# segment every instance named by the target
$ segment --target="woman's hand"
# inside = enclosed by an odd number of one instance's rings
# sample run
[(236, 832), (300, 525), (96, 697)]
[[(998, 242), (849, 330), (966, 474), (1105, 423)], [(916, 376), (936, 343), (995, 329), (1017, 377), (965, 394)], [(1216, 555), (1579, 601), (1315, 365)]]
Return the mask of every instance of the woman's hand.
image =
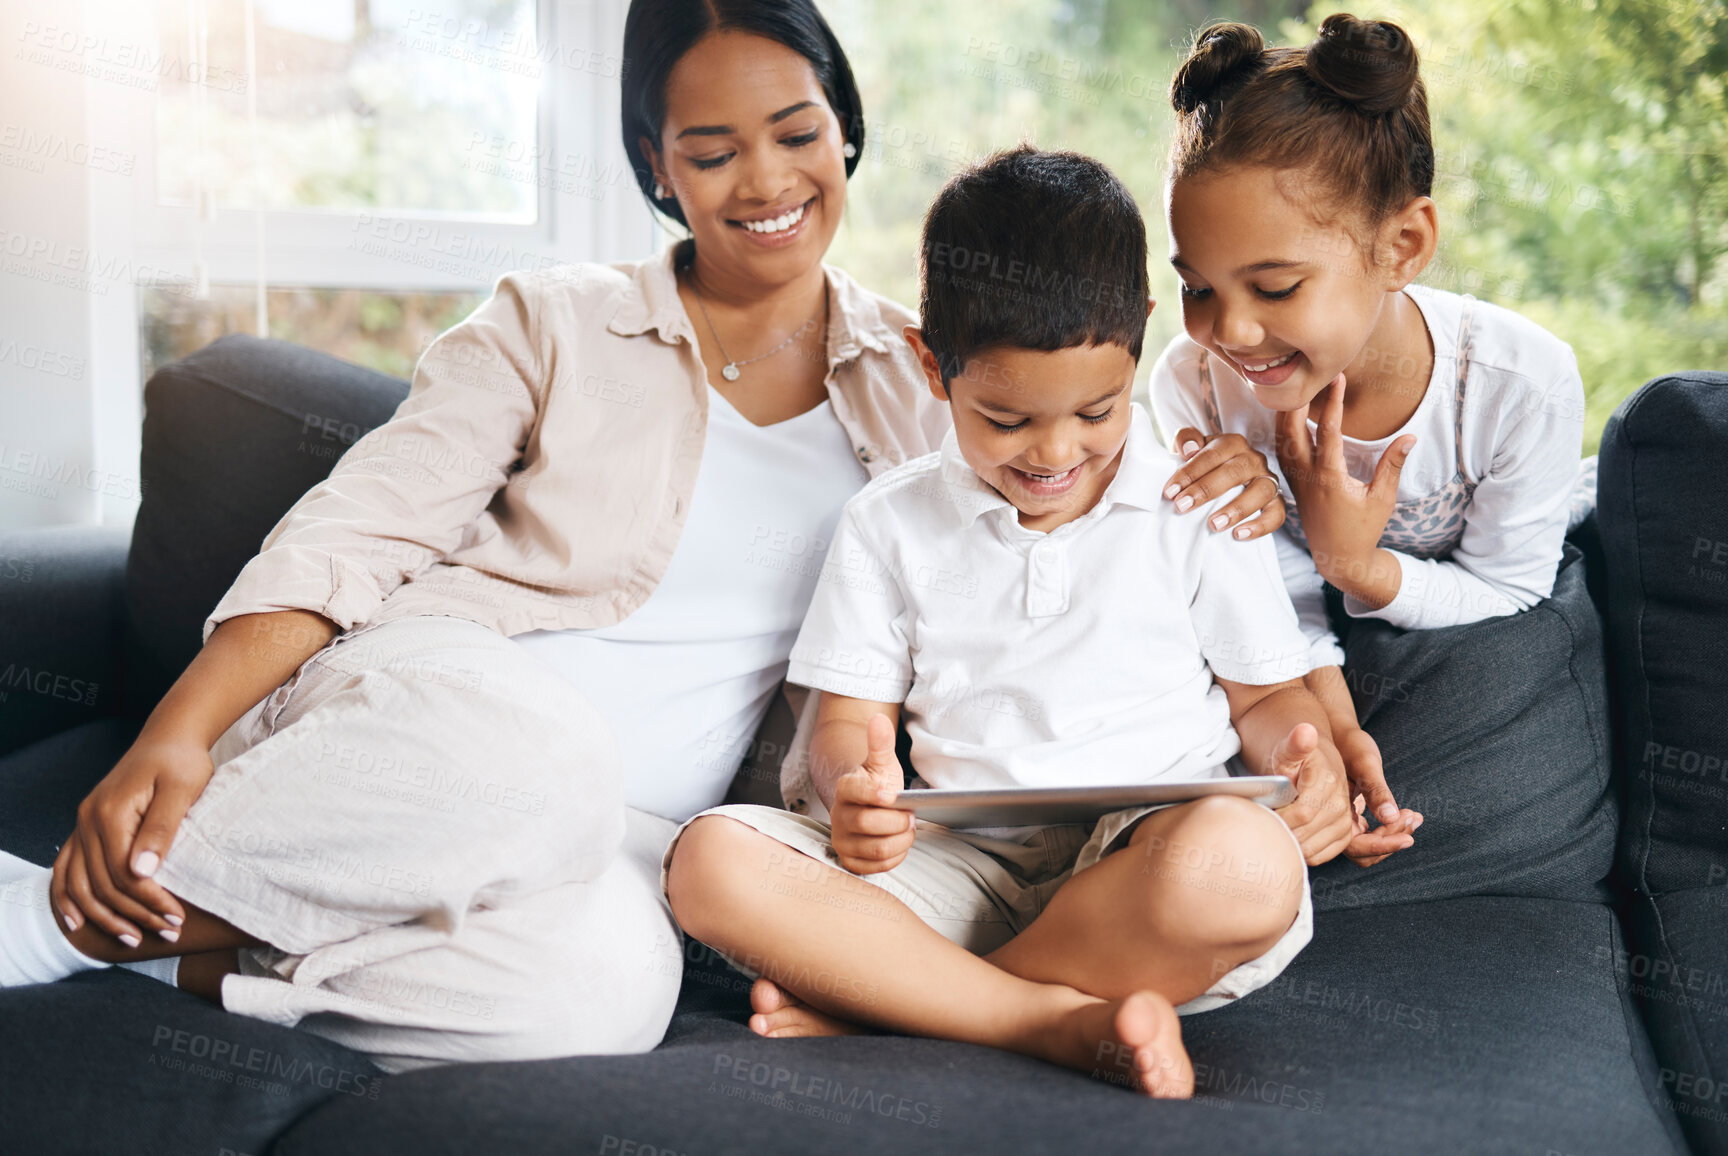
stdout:
[(895, 752), (895, 727), (885, 715), (873, 715), (867, 723), (868, 753), (862, 764), (837, 778), (833, 805), (830, 809), (831, 839), (841, 867), (857, 875), (867, 875), (891, 870), (902, 862), (915, 841), (913, 815), (891, 807), (900, 790), (903, 774)]
[(1307, 433), (1308, 406), (1277, 414), (1277, 454), (1301, 515), (1303, 531), (1318, 571), (1329, 583), (1376, 609), (1394, 600), (1401, 584), (1401, 571), (1394, 555), (1377, 547), (1395, 506), (1400, 473), (1417, 440), (1412, 436), (1401, 437), (1383, 453), (1371, 482), (1365, 485), (1349, 475), (1344, 460), (1341, 429), (1346, 382), (1343, 373), (1333, 380), (1318, 423), (1317, 441)]
[(1190, 426), (1178, 431), (1173, 444), (1187, 463), (1173, 474), (1162, 496), (1175, 502), (1179, 512), (1185, 513), (1241, 485), (1244, 491), (1210, 518), (1209, 528), (1220, 532), (1233, 527), (1233, 537), (1243, 541), (1267, 535), (1281, 526), (1287, 517), (1285, 505), (1276, 480), (1272, 477), (1266, 458), (1239, 434), (1205, 436)]
[(191, 740), (153, 738), (144, 733), (80, 805), (77, 826), (60, 850), (52, 871), (51, 900), (68, 930), (75, 931), (87, 920), (129, 946), (137, 946), (145, 933), (153, 933), (170, 942), (177, 941), (186, 911), (177, 899), (150, 878), (166, 853), (183, 818), (215, 772), (208, 749)]

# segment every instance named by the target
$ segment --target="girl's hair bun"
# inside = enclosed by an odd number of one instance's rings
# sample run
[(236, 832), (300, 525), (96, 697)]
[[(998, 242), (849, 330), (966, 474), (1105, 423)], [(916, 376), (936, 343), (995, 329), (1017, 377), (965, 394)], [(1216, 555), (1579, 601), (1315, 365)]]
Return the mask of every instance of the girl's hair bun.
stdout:
[(1316, 38), (1305, 50), (1304, 69), (1316, 84), (1364, 114), (1375, 116), (1404, 108), (1420, 80), (1418, 54), (1412, 39), (1398, 25), (1384, 21), (1362, 21), (1350, 14), (1336, 13), (1324, 19)]
[(1259, 31), (1249, 24), (1230, 22), (1210, 26), (1199, 33), (1189, 55), (1177, 71), (1172, 81), (1171, 104), (1179, 114), (1188, 114), (1225, 95), (1229, 89), (1245, 79), (1263, 60), (1266, 51), (1264, 41)]

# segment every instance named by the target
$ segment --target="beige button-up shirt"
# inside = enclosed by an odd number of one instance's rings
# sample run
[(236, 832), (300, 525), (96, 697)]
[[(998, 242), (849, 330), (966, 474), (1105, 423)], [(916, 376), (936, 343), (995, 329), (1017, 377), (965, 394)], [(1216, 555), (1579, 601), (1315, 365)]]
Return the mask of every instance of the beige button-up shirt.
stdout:
[[(315, 611), (345, 629), (426, 613), (462, 616), (510, 636), (538, 629), (596, 628), (616, 624), (643, 604), (664, 575), (682, 531), (705, 442), (709, 398), (696, 332), (678, 296), (671, 248), (651, 260), (607, 266), (586, 264), (504, 276), (485, 305), (429, 346), (416, 368), (410, 393), (389, 421), (360, 439), (282, 518), (204, 623), (204, 638), (227, 617), (296, 608)], [(870, 476), (938, 448), (950, 424), (947, 407), (933, 398), (900, 331), (915, 315), (826, 267), (829, 302), (826, 385), (833, 411)]]

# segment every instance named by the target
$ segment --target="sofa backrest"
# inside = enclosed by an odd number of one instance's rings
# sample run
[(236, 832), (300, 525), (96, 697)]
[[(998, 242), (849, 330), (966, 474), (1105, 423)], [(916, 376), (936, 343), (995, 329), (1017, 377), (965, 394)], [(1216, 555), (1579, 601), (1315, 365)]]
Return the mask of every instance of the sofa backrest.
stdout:
[(1609, 630), (1619, 762), (1628, 783), (1619, 862), (1626, 881), (1645, 895), (1728, 884), (1728, 374), (1695, 371), (1653, 379), (1619, 408), (1603, 435), (1600, 460), (1598, 518), (1607, 569)]
[(408, 383), (283, 341), (231, 335), (157, 371), (146, 384), (141, 467), (144, 497), (134, 525), (126, 576), (128, 710), (148, 711), (200, 649), (203, 621), (282, 515), (313, 485), (325, 477), (349, 445), (389, 418), (408, 393)]

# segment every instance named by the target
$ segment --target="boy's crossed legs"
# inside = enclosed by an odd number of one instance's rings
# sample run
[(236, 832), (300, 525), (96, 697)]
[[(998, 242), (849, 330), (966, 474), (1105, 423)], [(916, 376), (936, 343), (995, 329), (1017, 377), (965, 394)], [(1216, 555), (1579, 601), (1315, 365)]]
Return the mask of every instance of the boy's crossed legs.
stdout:
[[(1301, 915), (1307, 877), (1300, 848), (1279, 816), (1245, 799), (1215, 797), (1154, 811), (1138, 822), (1126, 846), (1065, 879), (1037, 916), (1008, 942), (981, 957), (943, 935), (881, 886), (817, 859), (814, 888), (779, 887), (787, 844), (724, 813), (699, 817), (686, 828), (669, 858), (667, 889), (677, 918), (686, 931), (763, 976), (808, 1008), (786, 1002), (759, 981), (754, 999), (768, 1033), (819, 1034), (841, 1028), (824, 1016), (895, 1031), (989, 1045), (1032, 1055), (1165, 1096), (1191, 1095), (1194, 1080), (1173, 1006), (1201, 997), (1228, 973), (1279, 948)], [(1305, 920), (1298, 941), (1280, 948), (1279, 967), (1308, 939)], [(911, 867), (928, 842), (922, 829), (904, 867)], [(980, 902), (992, 902), (980, 881)]]

